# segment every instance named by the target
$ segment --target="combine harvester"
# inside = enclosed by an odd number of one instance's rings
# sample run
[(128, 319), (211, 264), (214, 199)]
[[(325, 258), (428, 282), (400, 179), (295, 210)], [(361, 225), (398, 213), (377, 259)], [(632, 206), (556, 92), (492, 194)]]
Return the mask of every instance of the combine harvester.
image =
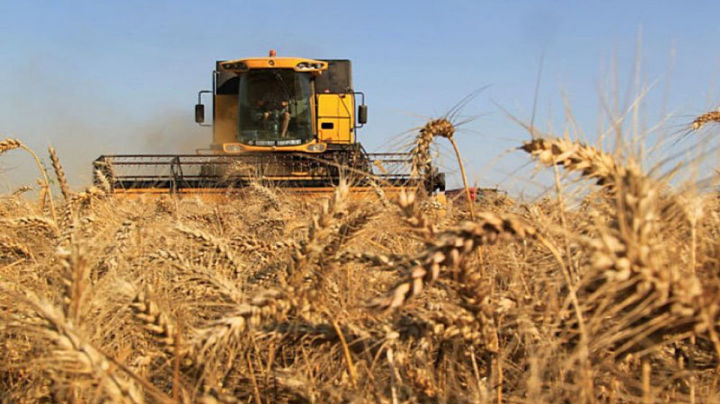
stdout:
[[(115, 196), (136, 197), (146, 195), (173, 194), (180, 196), (198, 196), (211, 199), (224, 197), (229, 189), (241, 188), (254, 181), (280, 188), (289, 193), (307, 196), (327, 195), (343, 177), (351, 184), (351, 194), (357, 196), (374, 195), (380, 188), (388, 197), (410, 187), (422, 187), (429, 193), (446, 188), (444, 174), (438, 173), (424, 179), (412, 173), (410, 153), (367, 153), (357, 139), (357, 132), (367, 121), (367, 107), (364, 102), (364, 93), (353, 91), (350, 60), (318, 60), (290, 57), (277, 57), (273, 50), (268, 57), (248, 58), (217, 62), (213, 77), (213, 90), (200, 90), (194, 118), (199, 125), (212, 126), (214, 140), (208, 149), (197, 150), (196, 154), (168, 155), (104, 155), (95, 160), (94, 169), (106, 177)], [(205, 109), (201, 99), (204, 93), (213, 94), (213, 121), (211, 125), (205, 124)]]

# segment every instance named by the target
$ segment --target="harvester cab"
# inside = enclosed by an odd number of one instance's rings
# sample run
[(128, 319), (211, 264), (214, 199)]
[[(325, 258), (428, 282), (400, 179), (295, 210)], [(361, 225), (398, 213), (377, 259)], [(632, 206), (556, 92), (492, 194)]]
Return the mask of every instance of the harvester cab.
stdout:
[[(254, 181), (281, 187), (298, 194), (314, 195), (327, 193), (343, 176), (348, 179), (356, 193), (374, 193), (378, 186), (389, 192), (419, 186), (431, 191), (444, 189), (444, 177), (442, 173), (424, 180), (410, 174), (411, 155), (404, 153), (367, 153), (357, 139), (357, 132), (367, 121), (368, 110), (362, 93), (353, 90), (350, 60), (320, 60), (291, 57), (278, 57), (272, 50), (268, 57), (248, 58), (218, 61), (213, 76), (213, 90), (200, 90), (195, 108), (195, 120), (199, 125), (212, 127), (212, 141), (208, 148), (184, 155), (104, 155), (94, 161), (96, 176), (106, 176), (115, 194), (132, 195), (153, 193), (198, 194), (223, 194), (229, 187), (238, 188)], [(206, 124), (206, 109), (202, 101), (204, 94), (212, 94), (212, 122)]]

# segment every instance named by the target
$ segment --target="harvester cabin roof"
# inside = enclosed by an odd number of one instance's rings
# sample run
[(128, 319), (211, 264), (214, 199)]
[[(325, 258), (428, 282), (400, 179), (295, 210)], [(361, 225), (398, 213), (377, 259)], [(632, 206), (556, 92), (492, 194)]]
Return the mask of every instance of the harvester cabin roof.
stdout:
[(297, 71), (316, 72), (318, 73), (328, 69), (328, 63), (325, 61), (303, 58), (291, 57), (257, 57), (255, 58), (246, 58), (230, 60), (219, 63), (221, 70), (230, 71), (239, 73), (253, 69), (260, 69), (283, 68), (293, 69)]

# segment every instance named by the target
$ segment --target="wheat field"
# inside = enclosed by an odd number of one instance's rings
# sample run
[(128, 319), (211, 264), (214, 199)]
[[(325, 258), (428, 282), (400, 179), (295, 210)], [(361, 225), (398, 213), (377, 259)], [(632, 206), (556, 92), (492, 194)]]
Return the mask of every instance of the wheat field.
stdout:
[[(0, 198), (0, 402), (221, 402), (402, 403), (717, 402), (720, 343), (720, 208), (716, 193), (698, 193), (650, 174), (636, 158), (549, 135), (518, 143), (518, 151), (556, 176), (555, 191), (534, 202), (516, 202), (507, 197), (483, 198), (469, 207), (463, 198), (444, 204), (412, 189), (396, 198), (353, 199), (342, 182), (327, 199), (299, 200), (258, 183), (236, 192), (227, 203), (214, 204), (192, 199), (118, 200), (107, 193), (107, 183), (74, 193), (67, 185), (60, 158), (49, 149), (55, 177), (40, 182), (39, 195), (26, 196), (27, 187)], [(432, 121), (418, 135), (413, 151), (416, 172), (430, 172), (429, 144), (453, 136), (451, 123)], [(0, 141), (0, 153), (31, 151), (18, 139)], [(587, 185), (583, 193), (565, 191), (579, 184)]]

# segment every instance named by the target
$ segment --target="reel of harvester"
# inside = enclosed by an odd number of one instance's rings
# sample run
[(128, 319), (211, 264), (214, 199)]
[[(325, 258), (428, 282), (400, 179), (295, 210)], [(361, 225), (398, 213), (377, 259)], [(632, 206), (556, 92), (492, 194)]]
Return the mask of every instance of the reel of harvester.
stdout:
[(231, 190), (245, 187), (252, 182), (258, 182), (266, 186), (280, 188), (289, 193), (301, 195), (326, 195), (344, 178), (352, 185), (351, 190), (355, 194), (373, 194), (378, 186), (386, 193), (398, 192), (404, 188), (417, 187), (444, 189), (444, 178), (437, 177), (430, 183), (410, 174), (411, 155), (407, 153), (362, 153), (349, 157), (339, 153), (321, 158), (305, 154), (252, 153), (245, 155), (201, 155), (197, 154), (175, 155), (102, 155), (94, 161), (96, 183), (107, 181), (114, 195), (133, 197), (145, 195), (171, 194), (181, 196), (207, 196), (211, 199), (227, 194)]

